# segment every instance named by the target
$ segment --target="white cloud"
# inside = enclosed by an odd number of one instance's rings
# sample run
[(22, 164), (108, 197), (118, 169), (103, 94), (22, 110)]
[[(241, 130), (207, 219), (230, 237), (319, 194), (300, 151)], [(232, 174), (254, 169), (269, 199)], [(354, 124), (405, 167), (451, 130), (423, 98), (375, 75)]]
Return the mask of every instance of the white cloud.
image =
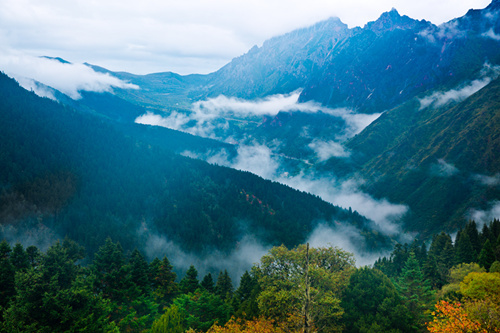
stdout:
[(448, 163), (443, 159), (438, 159), (438, 162), (432, 165), (431, 168), (431, 172), (436, 175), (440, 177), (450, 177), (459, 173), (459, 170), (452, 164)]
[(260, 45), (264, 40), (314, 23), (332, 16), (337, 16), (351, 26), (362, 26), (368, 21), (377, 19), (381, 13), (395, 7), (402, 13), (418, 19), (424, 18), (437, 24), (462, 15), (470, 8), (483, 8), (490, 0), (445, 0), (438, 2), (429, 0), (417, 1), (403, 0), (395, 2), (391, 0), (371, 1), (364, 0), (340, 1), (311, 0), (306, 2), (297, 0), (287, 0), (267, 1), (263, 0), (245, 1), (216, 0), (212, 1), (193, 0), (175, 1), (144, 0), (139, 2), (131, 0), (86, 1), (82, 0), (67, 1), (59, 0), (42, 1), (32, 0), (3, 0), (0, 15), (0, 42), (3, 47), (8, 47), (35, 55), (47, 55), (60, 56), (75, 62), (91, 62), (117, 71), (124, 70), (142, 74), (161, 71), (172, 71), (184, 74), (195, 73), (207, 73), (216, 70), (233, 58), (244, 53), (254, 45)]
[(352, 179), (341, 182), (332, 177), (307, 175), (302, 172), (296, 175), (291, 176), (281, 168), (280, 156), (272, 154), (268, 147), (260, 145), (239, 147), (237, 156), (231, 159), (226, 152), (210, 152), (205, 155), (195, 154), (191, 152), (185, 152), (184, 155), (205, 160), (211, 163), (252, 172), (264, 178), (282, 183), (296, 189), (316, 195), (328, 202), (346, 209), (350, 207), (375, 222), (383, 233), (390, 235), (394, 235), (401, 232), (398, 222), (408, 210), (408, 206), (390, 203), (386, 198), (378, 200), (360, 190), (363, 181)]
[(476, 222), (480, 226), (490, 222), (494, 219), (500, 219), (500, 201), (494, 201), (489, 204), (490, 208), (488, 210), (482, 211), (484, 210), (479, 210), (473, 209), (469, 211), (468, 216), (468, 217)]
[(307, 241), (312, 247), (322, 247), (335, 246), (354, 254), (356, 260), (356, 264), (358, 267), (372, 264), (379, 258), (384, 257), (389, 255), (389, 251), (378, 252), (368, 251), (365, 248), (365, 239), (361, 236), (360, 231), (353, 226), (345, 225), (339, 225), (333, 228), (325, 224), (320, 224), (314, 230)]
[(6, 54), (0, 54), (0, 68), (8, 75), (16, 79), (24, 87), (28, 89), (33, 89), (35, 93), (40, 93), (41, 96), (54, 98), (53, 94), (48, 92), (49, 90), (34, 82), (36, 81), (60, 91), (73, 99), (77, 99), (81, 98), (80, 91), (104, 92), (112, 92), (112, 87), (128, 89), (138, 89), (138, 86), (124, 82), (119, 79), (106, 74), (96, 72), (91, 68), (82, 64), (76, 64), (64, 63), (57, 60), (39, 57), (34, 57), (23, 54), (15, 53), (8, 53)]
[(493, 29), (493, 27), (486, 32), (481, 35), (482, 36), (484, 37), (493, 39), (497, 41), (500, 41), (500, 35), (495, 33)]
[(471, 83), (463, 87), (458, 89), (454, 89), (444, 92), (436, 92), (429, 96), (425, 97), (420, 100), (420, 109), (426, 108), (432, 105), (434, 107), (440, 107), (450, 102), (459, 102), (464, 100), (484, 87), (491, 82), (491, 78), (485, 76), (485, 78), (472, 81)]
[(485, 63), (481, 71), (481, 78), (472, 81), (458, 88), (443, 92), (436, 92), (429, 96), (420, 99), (420, 110), (421, 110), (430, 106), (435, 107), (440, 107), (450, 102), (461, 102), (487, 85), (493, 80), (497, 78), (500, 74), (500, 66), (497, 65), (493, 66), (489, 63)]
[(195, 135), (227, 141), (231, 141), (231, 133), (227, 133), (228, 125), (226, 118), (236, 118), (254, 121), (260, 120), (260, 116), (276, 116), (280, 111), (291, 112), (316, 113), (321, 112), (341, 119), (345, 124), (343, 130), (335, 133), (333, 138), (335, 142), (341, 142), (359, 133), (372, 122), (379, 117), (381, 113), (371, 114), (358, 114), (351, 110), (343, 108), (331, 109), (313, 101), (302, 103), (298, 102), (300, 91), (296, 91), (289, 94), (277, 94), (260, 99), (248, 100), (232, 97), (221, 96), (193, 103), (189, 113), (180, 113), (173, 110), (167, 117), (148, 113), (137, 118), (136, 123), (167, 127), (176, 130), (187, 132)]
[(333, 157), (350, 157), (350, 152), (346, 150), (344, 146), (338, 142), (332, 141), (327, 142), (318, 140), (315, 140), (308, 145), (315, 153), (320, 161), (325, 161)]
[(496, 186), (500, 185), (500, 173), (498, 173), (493, 176), (490, 176), (478, 174), (474, 175), (474, 179), (478, 180), (480, 183), (486, 186)]
[[(259, 262), (261, 257), (266, 254), (270, 248), (263, 245), (255, 238), (248, 235), (244, 237), (238, 242), (236, 247), (229, 253), (225, 253), (215, 250), (211, 250), (209, 254), (203, 255), (197, 255), (183, 251), (177, 244), (168, 239), (167, 235), (152, 232), (149, 228), (144, 225), (138, 231), (139, 236), (145, 241), (144, 251), (148, 259), (151, 260), (157, 257), (161, 259), (166, 255), (170, 262), (178, 271), (186, 271), (190, 265), (194, 265), (198, 272), (200, 281), (207, 272), (217, 273), (227, 269), (230, 274), (234, 285), (238, 285), (240, 276), (247, 270), (250, 270), (253, 264)], [(182, 274), (179, 278), (183, 278)]]
[(401, 231), (398, 222), (408, 210), (408, 206), (397, 204), (393, 204), (385, 199), (377, 200), (360, 190), (363, 181), (352, 179), (343, 182), (339, 182), (334, 179), (323, 177), (314, 177), (301, 174), (293, 177), (281, 177), (276, 180), (294, 188), (317, 195), (327, 202), (346, 208), (350, 207), (373, 221), (380, 227), (381, 231), (389, 235), (393, 235), (397, 234)]

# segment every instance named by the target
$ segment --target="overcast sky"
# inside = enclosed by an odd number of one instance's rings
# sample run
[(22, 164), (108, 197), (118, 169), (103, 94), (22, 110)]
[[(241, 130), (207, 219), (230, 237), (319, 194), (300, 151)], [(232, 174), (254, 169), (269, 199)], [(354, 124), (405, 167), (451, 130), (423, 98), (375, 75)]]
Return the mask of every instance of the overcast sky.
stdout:
[(464, 15), (470, 8), (483, 8), (490, 4), (489, 0), (336, 0), (131, 0), (0, 0), (0, 58), (4, 58), (0, 65), (15, 62), (16, 57), (44, 55), (63, 58), (74, 63), (88, 62), (116, 71), (126, 71), (138, 74), (167, 71), (173, 71), (181, 74), (213, 72), (234, 58), (245, 53), (254, 45), (260, 46), (267, 39), (336, 15), (351, 28), (377, 19), (381, 13), (396, 8), (400, 13), (416, 19), (426, 19), (435, 24), (440, 24), (453, 18)]

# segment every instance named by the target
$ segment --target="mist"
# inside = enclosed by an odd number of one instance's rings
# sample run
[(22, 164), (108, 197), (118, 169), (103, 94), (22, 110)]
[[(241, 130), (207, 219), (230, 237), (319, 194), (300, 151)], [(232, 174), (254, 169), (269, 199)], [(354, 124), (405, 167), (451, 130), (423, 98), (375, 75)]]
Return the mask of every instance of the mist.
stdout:
[[(331, 109), (312, 101), (304, 103), (298, 102), (300, 90), (289, 94), (275, 95), (252, 101), (222, 96), (194, 103), (189, 113), (172, 112), (166, 116), (148, 113), (136, 119), (137, 123), (168, 127), (175, 130), (180, 130), (193, 134), (231, 142), (233, 139), (228, 133), (224, 132), (228, 125), (227, 118), (258, 119), (263, 116), (276, 116), (280, 111), (314, 113), (320, 112), (342, 119), (345, 125), (343, 130), (332, 134), (331, 139), (323, 140), (312, 138), (308, 146), (316, 156), (318, 161), (325, 161), (332, 157), (349, 158), (350, 153), (341, 143), (362, 131), (368, 125), (380, 116), (380, 114), (357, 114), (353, 111), (345, 108)], [(317, 196), (330, 203), (347, 209), (351, 208), (374, 222), (374, 227), (383, 234), (403, 238), (398, 222), (408, 210), (408, 206), (390, 203), (387, 199), (376, 199), (361, 190), (363, 179), (338, 180), (334, 175), (316, 174), (310, 170), (295, 171), (287, 170), (285, 161), (290, 158), (275, 152), (276, 147), (280, 147), (280, 143), (276, 141), (265, 144), (255, 142), (250, 138), (243, 144), (237, 145), (237, 153), (234, 157), (224, 150), (201, 153), (186, 151), (181, 155), (204, 160), (210, 163), (250, 172), (269, 180), (275, 181)], [(358, 260), (363, 264), (368, 264), (378, 258), (380, 254), (366, 254), (362, 249), (363, 237), (358, 229), (346, 227), (326, 230), (326, 223), (322, 229), (317, 229), (310, 235), (311, 243), (320, 244), (343, 241), (342, 246), (355, 252)], [(325, 237), (321, 240), (322, 230)], [(221, 130), (226, 136), (221, 137)]]
[(420, 110), (430, 107), (438, 108), (452, 102), (461, 102), (483, 88), (500, 75), (500, 66), (492, 66), (486, 62), (481, 72), (481, 78), (474, 80), (455, 89), (453, 89), (443, 92), (436, 92), (429, 96), (420, 99)]
[(132, 89), (140, 89), (137, 85), (131, 84), (123, 81), (106, 73), (100, 73), (95, 71), (89, 66), (82, 64), (74, 64), (60, 61), (56, 59), (41, 57), (35, 57), (17, 53), (11, 53), (6, 55), (0, 55), (0, 68), (9, 76), (17, 80), (21, 86), (28, 90), (32, 90), (41, 97), (55, 98), (53, 93), (48, 93), (49, 89), (41, 87), (40, 83), (46, 86), (57, 90), (75, 100), (82, 98), (80, 91), (99, 92), (112, 92), (113, 88)]
[(351, 110), (343, 108), (333, 109), (325, 107), (318, 103), (311, 101), (299, 103), (300, 89), (289, 94), (278, 94), (255, 100), (248, 100), (232, 97), (221, 96), (193, 103), (190, 112), (182, 113), (173, 111), (166, 115), (160, 115), (149, 112), (137, 118), (135, 122), (140, 124), (160, 126), (182, 131), (195, 135), (229, 142), (233, 141), (232, 134), (228, 132), (229, 124), (228, 119), (237, 119), (249, 122), (260, 122), (262, 116), (275, 116), (280, 112), (324, 113), (342, 120), (345, 124), (343, 130), (334, 134), (332, 139), (338, 142), (347, 140), (360, 132), (381, 115), (381, 113), (369, 114), (358, 114)]
[(493, 176), (490, 176), (478, 174), (474, 175), (473, 178), (481, 183), (482, 185), (487, 186), (496, 186), (500, 185), (500, 173), (498, 173)]
[(469, 218), (477, 223), (479, 228), (495, 219), (500, 219), (500, 201), (496, 200), (488, 204), (489, 208), (486, 210), (481, 210), (471, 209), (468, 214)]
[(356, 261), (356, 266), (361, 267), (361, 266), (372, 265), (378, 258), (389, 256), (390, 252), (389, 250), (385, 251), (371, 252), (363, 251), (364, 239), (361, 235), (359, 230), (353, 226), (345, 225), (339, 225), (334, 229), (325, 224), (319, 224), (311, 234), (307, 241), (311, 247), (338, 247), (346, 251), (354, 254)]
[(165, 255), (174, 267), (178, 275), (178, 281), (182, 278), (190, 265), (194, 265), (198, 272), (198, 279), (201, 281), (204, 275), (211, 272), (215, 280), (220, 271), (228, 270), (234, 286), (239, 285), (239, 279), (245, 271), (250, 270), (253, 264), (258, 263), (261, 257), (266, 254), (271, 247), (262, 245), (256, 238), (250, 235), (245, 235), (238, 243), (236, 247), (229, 254), (221, 252), (217, 250), (211, 250), (208, 255), (197, 255), (183, 251), (177, 244), (168, 239), (167, 235), (158, 233), (150, 228), (142, 226), (138, 232), (139, 236), (143, 239), (145, 245), (143, 250), (148, 260), (152, 260), (156, 258), (162, 259)]
[(431, 173), (439, 177), (443, 177), (445, 178), (450, 177), (459, 173), (459, 170), (452, 164), (448, 163), (443, 159), (438, 159), (437, 163), (431, 165)]

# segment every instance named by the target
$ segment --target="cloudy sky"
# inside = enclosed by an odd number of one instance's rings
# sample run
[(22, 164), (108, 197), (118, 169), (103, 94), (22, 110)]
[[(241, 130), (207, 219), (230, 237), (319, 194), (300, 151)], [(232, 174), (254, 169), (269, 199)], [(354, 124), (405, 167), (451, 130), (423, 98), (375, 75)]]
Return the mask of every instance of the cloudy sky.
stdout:
[(138, 74), (166, 71), (173, 71), (181, 74), (198, 73), (208, 73), (216, 70), (234, 58), (244, 53), (254, 45), (262, 45), (264, 40), (314, 23), (332, 16), (337, 16), (350, 27), (363, 26), (366, 22), (374, 20), (383, 12), (395, 8), (401, 13), (417, 19), (425, 19), (438, 24), (463, 15), (471, 8), (483, 8), (489, 4), (490, 0), (377, 0), (250, 0), (54, 0), (0, 0), (0, 58), (10, 58), (2, 64), (15, 62), (16, 57), (44, 55), (63, 58), (74, 63), (87, 62), (105, 67), (114, 71), (126, 71)]

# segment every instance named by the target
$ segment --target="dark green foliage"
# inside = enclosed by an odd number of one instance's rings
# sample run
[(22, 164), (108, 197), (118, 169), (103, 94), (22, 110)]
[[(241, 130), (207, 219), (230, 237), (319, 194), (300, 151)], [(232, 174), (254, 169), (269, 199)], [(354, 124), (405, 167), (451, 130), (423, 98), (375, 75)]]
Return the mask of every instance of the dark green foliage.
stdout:
[(447, 281), (443, 279), (443, 277), (440, 273), (438, 267), (437, 262), (434, 256), (429, 256), (425, 263), (424, 262), (423, 268), (424, 278), (429, 281), (431, 287), (435, 290), (439, 290), (446, 282)]
[(10, 300), (15, 294), (15, 267), (12, 263), (10, 256), (12, 251), (10, 246), (4, 239), (0, 244), (0, 309), (6, 306)]
[(24, 270), (29, 268), (30, 266), (30, 261), (28, 255), (21, 244), (20, 243), (16, 243), (14, 247), (10, 256), (12, 264), (14, 265), (16, 271)]
[(150, 267), (153, 269), (152, 276), (153, 293), (156, 301), (161, 305), (164, 306), (171, 303), (171, 302), (179, 292), (179, 286), (175, 281), (177, 277), (176, 273), (173, 271), (173, 267), (170, 263), (166, 255), (161, 261), (156, 259), (152, 262)]
[(428, 314), (424, 311), (431, 309), (434, 301), (433, 293), (429, 284), (428, 280), (426, 280), (418, 262), (412, 252), (410, 252), (409, 256), (401, 273), (395, 284), (396, 288), (401, 296), (405, 305), (409, 312), (412, 320), (413, 329), (421, 329), (429, 319)]
[(443, 232), (433, 237), (429, 251), (428, 255), (435, 258), (439, 273), (441, 277), (441, 281), (446, 281), (448, 270), (454, 265), (455, 261), (455, 250), (450, 236), (444, 232)]
[(250, 273), (247, 271), (245, 271), (240, 280), (240, 285), (236, 290), (234, 294), (234, 302), (236, 306), (232, 306), (237, 309), (235, 315), (241, 318), (250, 319), (257, 318), (260, 313), (258, 305), (257, 298), (261, 290), (259, 286), (258, 279), (254, 273), (255, 272)]
[(125, 266), (125, 258), (120, 243), (115, 243), (109, 238), (107, 238), (105, 244), (99, 248), (98, 252), (95, 254), (92, 266), (92, 270), (96, 277), (95, 288), (96, 288), (96, 292), (101, 293), (107, 298), (117, 302), (124, 302), (130, 300), (131, 293), (135, 295), (133, 288), (133, 283), (130, 278), (129, 272), (129, 268)]
[(220, 271), (219, 274), (215, 288), (215, 294), (219, 296), (223, 301), (228, 300), (232, 298), (233, 292), (233, 287), (232, 282), (226, 269), (224, 272)]
[(211, 293), (215, 293), (215, 286), (214, 281), (210, 272), (204, 276), (204, 277), (201, 283), (200, 284), (205, 290)]
[(174, 305), (178, 307), (180, 312), (184, 318), (184, 327), (205, 331), (209, 329), (216, 321), (220, 325), (224, 325), (229, 320), (233, 310), (231, 306), (225, 302), (218, 296), (203, 290), (199, 290), (194, 293), (184, 294), (174, 300)]
[(30, 263), (31, 267), (35, 267), (39, 264), (41, 257), (41, 256), (40, 252), (36, 246), (31, 245), (26, 248), (26, 252), (28, 257), (29, 265)]
[(17, 295), (4, 315), (4, 327), (7, 332), (13, 331), (60, 332), (86, 330), (84, 331), (103, 332), (116, 331), (115, 325), (108, 320), (111, 310), (110, 303), (94, 293), (92, 286), (92, 276), (87, 273), (83, 273), (80, 267), (75, 265), (76, 261), (64, 246), (58, 242), (49, 248), (36, 269), (32, 267), (19, 271), (16, 277), (16, 289)]
[[(173, 150), (209, 151), (225, 148), (229, 155), (234, 154), (234, 147), (162, 128), (123, 123), (84, 109), (78, 111), (35, 95), (21, 88), (4, 74), (0, 74), (0, 189), (0, 223), (13, 225), (20, 234), (41, 222), (46, 229), (78, 241), (91, 253), (95, 253), (108, 236), (121, 243), (126, 251), (145, 246), (150, 229), (166, 235), (186, 252), (208, 253), (214, 249), (230, 251), (245, 233), (253, 234), (267, 244), (276, 245), (283, 243), (292, 246), (303, 242), (320, 220), (333, 221), (349, 221), (366, 231), (365, 235), (372, 235), (367, 220), (359, 215), (328, 204), (318, 198), (266, 180), (249, 173), (220, 167), (174, 154)], [(245, 193), (256, 197), (262, 204), (253, 204), (247, 200)], [(375, 238), (370, 247), (388, 239)], [(150, 221), (144, 226), (140, 221)]]
[(475, 221), (469, 221), (465, 227), (464, 231), (468, 234), (473, 251), (474, 256), (473, 261), (476, 261), (481, 250), (481, 242), (478, 230)]
[(469, 234), (466, 231), (458, 232), (455, 242), (455, 264), (466, 263), (470, 263), (475, 262), (476, 257), (475, 252), (476, 253), (470, 240)]
[(479, 265), (489, 271), (489, 270), (491, 266), (495, 261), (495, 256), (492, 245), (491, 244), (489, 239), (487, 239), (482, 248), (479, 256), (478, 261)]
[(189, 293), (193, 293), (200, 287), (198, 277), (197, 279), (198, 273), (194, 265), (191, 265), (186, 272), (186, 274), (180, 282), (179, 285), (181, 292), (186, 294)]
[(136, 249), (132, 253), (129, 260), (131, 279), (136, 286), (137, 286), (139, 290), (142, 295), (148, 294), (150, 290), (149, 279), (148, 272), (149, 274), (149, 266), (141, 253)]
[(411, 316), (393, 284), (388, 277), (378, 270), (365, 267), (356, 270), (351, 276), (349, 284), (343, 297), (341, 305), (345, 312), (343, 318), (346, 332), (367, 332), (371, 331), (390, 332), (409, 332), (413, 331), (411, 324)]

